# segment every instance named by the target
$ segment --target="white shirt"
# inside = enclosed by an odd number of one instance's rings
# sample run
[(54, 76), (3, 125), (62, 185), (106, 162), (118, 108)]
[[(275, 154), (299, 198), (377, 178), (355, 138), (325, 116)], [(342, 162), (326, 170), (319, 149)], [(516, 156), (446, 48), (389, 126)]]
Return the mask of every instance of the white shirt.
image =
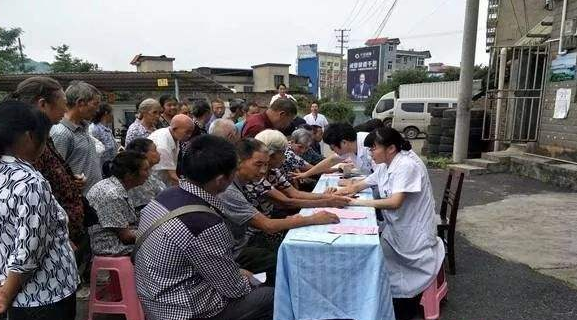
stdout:
[(404, 193), (406, 197), (401, 207), (396, 210), (384, 210), (383, 214), (385, 221), (381, 242), (390, 276), (392, 294), (394, 298), (411, 298), (424, 291), (436, 277), (445, 256), (445, 250), (442, 240), (436, 236), (435, 205), (430, 180), (425, 166), (417, 154), (412, 151), (401, 151), (395, 157), (389, 166), (382, 164), (377, 166), (374, 173), (363, 181), (369, 185), (378, 187), (380, 198), (388, 198), (397, 193)]
[(364, 146), (364, 141), (369, 133), (365, 132), (357, 132), (357, 150), (356, 154), (347, 154), (339, 157), (342, 161), (349, 159), (362, 174), (370, 174), (376, 165), (372, 159), (371, 153), (369, 148)]
[(329, 124), (325, 116), (321, 114), (317, 114), (316, 118), (312, 113), (310, 113), (303, 117), (303, 118), (306, 122), (309, 125), (316, 125), (321, 127), (324, 129)]
[(179, 146), (175, 140), (172, 136), (170, 132), (170, 128), (166, 128), (158, 129), (149, 135), (148, 138), (154, 142), (158, 151), (160, 155), (160, 162), (151, 168), (153, 171), (176, 170), (177, 166), (178, 156), (179, 150)]
[[(273, 104), (273, 102), (281, 97), (280, 94), (278, 94), (274, 95), (271, 99), (271, 102), (270, 100), (269, 106)], [(284, 98), (290, 99), (296, 102), (296, 100), (292, 95), (286, 94), (285, 94)]]

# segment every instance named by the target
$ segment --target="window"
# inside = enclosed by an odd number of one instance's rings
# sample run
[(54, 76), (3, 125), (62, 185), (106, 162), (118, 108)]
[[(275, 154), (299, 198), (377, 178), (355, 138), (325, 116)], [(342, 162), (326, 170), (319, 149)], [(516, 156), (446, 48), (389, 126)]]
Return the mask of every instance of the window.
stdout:
[(402, 110), (406, 112), (417, 113), (423, 113), (424, 111), (424, 103), (402, 103), (401, 108)]
[(376, 108), (376, 112), (379, 113), (386, 112), (384, 111), (391, 110), (394, 106), (394, 99), (383, 99), (385, 100), (380, 100), (377, 104)]
[(392, 61), (388, 61), (387, 64), (387, 68), (388, 70), (392, 70), (393, 66), (393, 62)]
[(399, 64), (401, 64), (402, 60), (401, 57), (397, 57), (396, 59), (396, 63)]
[(333, 63), (331, 62), (327, 62), (327, 65), (329, 68), (332, 67)]
[(453, 103), (452, 106), (452, 108), (457, 108), (458, 104), (457, 103)]
[(429, 109), (432, 108), (448, 108), (449, 106), (449, 104), (447, 103), (428, 103), (428, 107)]
[(253, 86), (244, 86), (243, 89), (244, 92), (253, 92)]
[(337, 62), (335, 62), (334, 65), (335, 68), (339, 68), (340, 66), (341, 65)]
[(391, 45), (388, 46), (388, 51), (393, 51), (394, 49), (395, 48)]
[(403, 63), (406, 63), (404, 64), (408, 63), (408, 58), (409, 57), (405, 56), (403, 58)]
[(424, 58), (418, 58), (417, 61), (417, 65), (422, 66), (424, 65)]
[(276, 89), (280, 84), (283, 84), (287, 85), (284, 82), (284, 76), (282, 75), (274, 75), (274, 85)]

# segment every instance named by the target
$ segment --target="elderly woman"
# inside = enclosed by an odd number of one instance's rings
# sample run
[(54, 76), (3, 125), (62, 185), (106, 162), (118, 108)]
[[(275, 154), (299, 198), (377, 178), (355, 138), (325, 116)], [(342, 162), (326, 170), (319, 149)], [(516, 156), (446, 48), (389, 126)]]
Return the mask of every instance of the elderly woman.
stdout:
[(127, 132), (125, 142), (125, 146), (129, 144), (134, 139), (143, 137), (145, 138), (149, 136), (152, 132), (156, 130), (156, 126), (159, 120), (162, 109), (161, 104), (156, 100), (151, 98), (147, 98), (141, 102), (138, 108), (138, 118), (130, 126)]
[(51, 187), (47, 180), (31, 165), (42, 153), (45, 147), (51, 125), (50, 119), (40, 110), (21, 102), (9, 101), (0, 104), (0, 195), (0, 260), (0, 314), (8, 313), (8, 319), (20, 320), (51, 319), (62, 320), (75, 318), (76, 292), (79, 278), (73, 250), (69, 239), (67, 226), (68, 220), (66, 213), (52, 195)]
[(128, 191), (146, 182), (150, 174), (150, 166), (144, 154), (132, 151), (126, 151), (117, 155), (112, 162), (111, 167), (112, 176), (99, 182), (93, 186), (87, 194), (87, 198), (91, 206), (96, 212), (99, 221), (88, 228), (92, 250), (95, 255), (102, 255), (117, 256), (130, 254), (136, 239), (134, 231), (137, 226), (137, 217), (135, 209), (128, 195)]
[(253, 189), (253, 197), (258, 199), (258, 205), (263, 211), (263, 213), (268, 214), (272, 213), (272, 200), (284, 207), (296, 208), (311, 207), (322, 207), (343, 206), (347, 204), (349, 199), (326, 194), (321, 194), (299, 191), (291, 185), (286, 176), (280, 168), (285, 161), (285, 156), (288, 145), (288, 140), (280, 131), (267, 129), (259, 133), (255, 138), (264, 143), (268, 149), (270, 154), (269, 163), (269, 170), (267, 176), (260, 182), (248, 185), (247, 189)]
[(107, 103), (101, 103), (93, 119), (93, 121), (89, 128), (89, 131), (92, 136), (103, 144), (104, 150), (101, 156), (101, 163), (103, 164), (108, 161), (111, 161), (116, 155), (118, 151), (118, 146), (111, 128), (114, 120), (112, 113), (112, 107)]
[(296, 129), (291, 135), (291, 140), (287, 149), (285, 153), (285, 160), (282, 165), (281, 169), (284, 174), (288, 176), (289, 172), (303, 172), (308, 170), (314, 167), (306, 161), (301, 157), (310, 147), (313, 141), (312, 134), (308, 131), (304, 129)]
[[(167, 188), (165, 183), (154, 175), (151, 174), (144, 184), (128, 191), (129, 197), (138, 212), (143, 208), (162, 191)], [(160, 155), (157, 150), (156, 146), (152, 140), (145, 138), (137, 138), (127, 145), (126, 151), (134, 151), (145, 155), (151, 168), (152, 167), (160, 162)]]
[(212, 111), (210, 106), (207, 101), (202, 100), (198, 100), (200, 101), (195, 101), (191, 112), (193, 121), (197, 132), (195, 132), (194, 136), (202, 134), (207, 134), (207, 129), (208, 129), (207, 125), (212, 117)]
[(382, 246), (388, 270), (397, 318), (411, 319), (413, 314), (418, 308), (421, 293), (434, 281), (441, 267), (445, 254), (443, 242), (436, 235), (435, 206), (431, 184), (425, 165), (416, 153), (412, 151), (410, 143), (403, 138), (399, 132), (391, 128), (381, 127), (368, 135), (364, 144), (371, 149), (373, 159), (378, 165), (375, 172), (362, 181), (338, 191), (339, 194), (352, 194), (371, 186), (377, 186), (381, 199), (375, 200), (352, 200), (351, 205), (366, 206), (382, 209), (385, 225), (382, 234)]

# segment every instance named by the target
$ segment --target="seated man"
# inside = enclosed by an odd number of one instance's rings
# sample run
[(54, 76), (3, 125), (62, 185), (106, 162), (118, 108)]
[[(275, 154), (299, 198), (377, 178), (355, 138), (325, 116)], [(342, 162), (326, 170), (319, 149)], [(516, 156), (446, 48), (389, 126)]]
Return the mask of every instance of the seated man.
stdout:
[(87, 195), (90, 205), (96, 212), (98, 223), (88, 227), (91, 243), (92, 252), (96, 255), (118, 256), (123, 255), (129, 255), (132, 251), (136, 239), (134, 231), (137, 223), (136, 211), (128, 195), (128, 191), (146, 182), (150, 173), (150, 168), (146, 155), (133, 151), (128, 151), (118, 154), (113, 160), (111, 166), (112, 176), (97, 183), (91, 188)]
[[(259, 272), (260, 270), (249, 269), (255, 266), (254, 259), (259, 259), (265, 251), (257, 251), (251, 248), (256, 247), (266, 248), (274, 253), (274, 248), (263, 246), (259, 243), (249, 247), (250, 234), (248, 230), (249, 227), (271, 234), (303, 226), (338, 223), (339, 219), (336, 215), (326, 212), (321, 212), (308, 216), (295, 215), (284, 219), (271, 219), (256, 208), (247, 198), (246, 186), (251, 183), (263, 179), (268, 172), (269, 151), (263, 143), (255, 139), (246, 139), (239, 142), (237, 146), (237, 153), (239, 157), (239, 166), (233, 182), (220, 197), (226, 205), (228, 215), (227, 221), (235, 238), (235, 255), (241, 266), (246, 266), (250, 271)], [(326, 199), (314, 200), (302, 200), (297, 200), (305, 205), (322, 207), (329, 205), (331, 201)], [(344, 204), (349, 199), (335, 196), (334, 199)], [(274, 265), (267, 265), (266, 269), (276, 270)], [(276, 263), (276, 254), (273, 254), (273, 262)]]
[(221, 138), (210, 135), (203, 135), (192, 139), (183, 160), (183, 177), (178, 186), (163, 191), (147, 206), (142, 210), (138, 233), (140, 237), (160, 219), (177, 209), (193, 205), (207, 206), (207, 212), (190, 211), (167, 221), (151, 231), (137, 250), (135, 257), (135, 269), (138, 294), (147, 319), (153, 320), (168, 319), (190, 319), (237, 320), (272, 319), (274, 289), (267, 287), (255, 287), (251, 285), (253, 279), (250, 273), (240, 269), (233, 259), (232, 251), (234, 242), (230, 232), (224, 222), (225, 212), (224, 205), (216, 196), (227, 188), (233, 180), (238, 161), (233, 145)]
[(178, 185), (177, 165), (180, 151), (180, 142), (188, 141), (194, 132), (195, 126), (191, 118), (185, 115), (180, 114), (173, 117), (169, 127), (158, 129), (147, 137), (153, 141), (160, 155), (160, 162), (152, 167), (153, 173), (168, 186)]

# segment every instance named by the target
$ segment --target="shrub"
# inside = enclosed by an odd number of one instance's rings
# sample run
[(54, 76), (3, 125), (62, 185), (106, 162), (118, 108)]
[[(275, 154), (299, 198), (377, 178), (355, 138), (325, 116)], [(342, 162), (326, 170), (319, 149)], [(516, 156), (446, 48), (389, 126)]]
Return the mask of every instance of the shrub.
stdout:
[(324, 115), (328, 118), (329, 122), (345, 122), (351, 124), (354, 122), (355, 116), (353, 110), (353, 106), (351, 103), (343, 101), (338, 102), (328, 102), (320, 104), (320, 113)]

